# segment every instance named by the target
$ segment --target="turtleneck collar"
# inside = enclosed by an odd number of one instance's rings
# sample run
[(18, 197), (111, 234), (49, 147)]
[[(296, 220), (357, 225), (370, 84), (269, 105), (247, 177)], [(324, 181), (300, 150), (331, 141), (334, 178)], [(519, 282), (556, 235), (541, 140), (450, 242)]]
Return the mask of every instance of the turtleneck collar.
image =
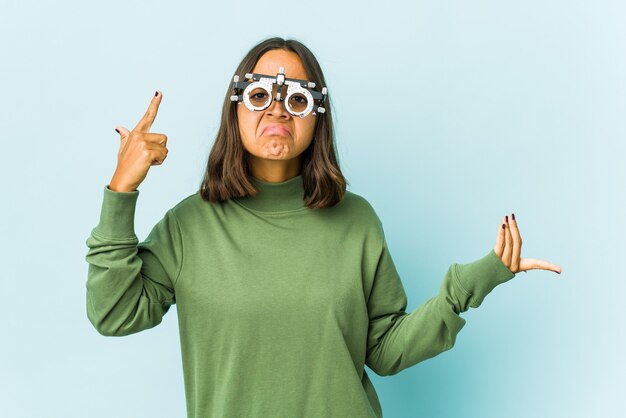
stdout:
[(296, 210), (306, 208), (304, 201), (304, 192), (302, 176), (301, 174), (282, 182), (269, 182), (250, 176), (251, 181), (254, 185), (258, 192), (256, 196), (249, 196), (235, 199), (239, 202), (250, 209), (263, 212), (276, 212)]

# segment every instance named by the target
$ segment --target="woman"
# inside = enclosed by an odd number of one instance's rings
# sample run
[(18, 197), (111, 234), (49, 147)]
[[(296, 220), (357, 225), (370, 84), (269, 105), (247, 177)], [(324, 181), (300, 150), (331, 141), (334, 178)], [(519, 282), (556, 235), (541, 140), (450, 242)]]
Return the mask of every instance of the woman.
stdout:
[(200, 189), (169, 210), (140, 244), (134, 232), (134, 213), (139, 187), (151, 165), (161, 164), (167, 156), (166, 135), (149, 132), (163, 97), (158, 91), (143, 118), (131, 132), (120, 126), (121, 143), (117, 169), (105, 190), (100, 220), (88, 239), (87, 317), (102, 335), (123, 336), (157, 326), (172, 304), (177, 304), (188, 417), (382, 417), (381, 405), (364, 365), (380, 375), (392, 375), (451, 348), (465, 321), (458, 314), (480, 304), (493, 287), (514, 277), (516, 272), (539, 268), (560, 272), (560, 267), (546, 261), (520, 258), (521, 239), (514, 217), (504, 217), (494, 247), (485, 257), (468, 264), (452, 264), (446, 273), (439, 294), (407, 314), (407, 298), (386, 244), (382, 224), (370, 204), (361, 196), (346, 190), (346, 182), (339, 168), (333, 139), (332, 114), (321, 69), (313, 54), (300, 42), (273, 37), (256, 45), (241, 62), (225, 97), (221, 124)]

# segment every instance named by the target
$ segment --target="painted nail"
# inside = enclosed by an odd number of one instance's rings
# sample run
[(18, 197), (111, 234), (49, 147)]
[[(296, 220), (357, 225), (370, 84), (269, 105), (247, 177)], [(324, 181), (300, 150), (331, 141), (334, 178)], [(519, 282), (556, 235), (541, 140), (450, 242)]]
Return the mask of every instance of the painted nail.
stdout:
[(505, 216), (505, 219), (508, 224), (508, 216)]
[(156, 91), (155, 94), (155, 96), (158, 96), (158, 91)]
[(505, 229), (505, 224), (502, 224), (502, 229)]
[(515, 220), (515, 216), (513, 212), (512, 215), (512, 219)]
[(116, 127), (115, 130), (119, 135), (120, 133), (120, 132)]

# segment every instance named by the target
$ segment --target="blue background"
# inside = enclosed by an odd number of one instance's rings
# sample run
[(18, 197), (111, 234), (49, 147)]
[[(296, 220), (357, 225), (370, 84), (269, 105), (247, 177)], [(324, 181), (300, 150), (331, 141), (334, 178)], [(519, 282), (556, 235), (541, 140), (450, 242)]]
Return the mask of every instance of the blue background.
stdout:
[(625, 417), (623, 377), (626, 371), (622, 298), (626, 290), (623, 277), (625, 212), (624, 183), (626, 69), (624, 3), (616, 1), (476, 1), (294, 2), (87, 2), (1, 1), (0, 125), (2, 146), (1, 287), (0, 403), (3, 417), (184, 417), (185, 405), (176, 310), (172, 309), (157, 328), (122, 338), (100, 336), (86, 318), (85, 301), (87, 270), (85, 241), (98, 220), (103, 190), (115, 170), (120, 137), (113, 130), (118, 123), (132, 130), (157, 88), (165, 94), (152, 132), (167, 133), (169, 154), (163, 165), (152, 168), (141, 186), (136, 215), (136, 233), (141, 240), (170, 207), (197, 190), (218, 127), (222, 100), (239, 60), (256, 42), (271, 36), (294, 37), (312, 48), (325, 71), (335, 118), (340, 162), (352, 190), (368, 199), (378, 213), (409, 300), (408, 312), (436, 294), (449, 264), (476, 261), (493, 248), (502, 215), (516, 213), (523, 241), (522, 257), (541, 258), (562, 266), (563, 274), (533, 269), (496, 288), (479, 307), (461, 315), (468, 321), (453, 349), (388, 378), (370, 372), (386, 417)]

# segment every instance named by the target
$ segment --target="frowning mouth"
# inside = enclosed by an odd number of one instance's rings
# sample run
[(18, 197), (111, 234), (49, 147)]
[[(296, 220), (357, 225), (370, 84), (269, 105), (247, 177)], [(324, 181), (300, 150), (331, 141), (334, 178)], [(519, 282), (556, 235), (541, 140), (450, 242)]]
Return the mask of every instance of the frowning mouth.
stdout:
[(281, 125), (274, 124), (268, 126), (263, 129), (262, 135), (272, 135), (289, 136), (291, 135), (290, 131), (285, 127)]

